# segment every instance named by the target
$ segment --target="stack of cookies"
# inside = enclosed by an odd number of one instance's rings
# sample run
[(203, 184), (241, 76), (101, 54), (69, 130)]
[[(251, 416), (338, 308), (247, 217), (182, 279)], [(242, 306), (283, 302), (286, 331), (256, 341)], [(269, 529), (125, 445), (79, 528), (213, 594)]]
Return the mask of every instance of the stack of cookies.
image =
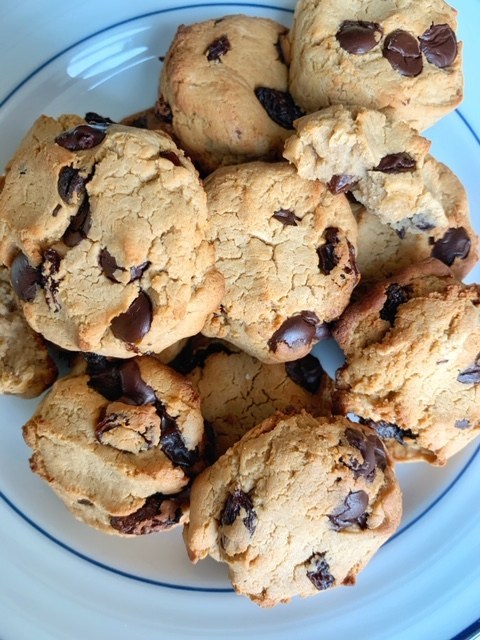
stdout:
[[(479, 434), (480, 420), (476, 391), (480, 378), (480, 287), (460, 282), (477, 262), (478, 252), (464, 188), (450, 169), (429, 155), (430, 143), (421, 132), (454, 109), (462, 99), (461, 44), (457, 43), (455, 12), (442, 0), (423, 5), (412, 0), (338, 3), (333, 0), (298, 0), (292, 30), (269, 19), (235, 15), (179, 28), (163, 62), (157, 104), (118, 123), (96, 113), (38, 118), (7, 167), (0, 197), (0, 255), (5, 303), (0, 319), (4, 324), (2, 392), (33, 397), (52, 384), (57, 372), (44, 341), (76, 354), (70, 373), (55, 383), (23, 430), (32, 452), (31, 466), (53, 489), (78, 519), (107, 533), (132, 537), (182, 526), (188, 555), (194, 563), (208, 555), (227, 564), (234, 589), (264, 607), (354, 582), (358, 573), (400, 524), (403, 503), (394, 464), (412, 460), (441, 465)], [(334, 337), (345, 353), (345, 362), (332, 381), (311, 349), (327, 337)], [(22, 332), (23, 352), (18, 353), (18, 333)]]

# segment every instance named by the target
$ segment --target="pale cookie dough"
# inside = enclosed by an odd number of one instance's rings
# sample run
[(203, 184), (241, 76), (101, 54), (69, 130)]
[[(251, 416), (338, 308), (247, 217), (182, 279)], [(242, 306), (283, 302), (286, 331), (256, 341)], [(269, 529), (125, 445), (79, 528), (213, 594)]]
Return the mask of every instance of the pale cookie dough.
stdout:
[(165, 134), (110, 123), (95, 114), (91, 114), (92, 120), (65, 131), (63, 123), (74, 115), (55, 120), (42, 115), (10, 164), (0, 202), (0, 260), (10, 267), (13, 287), (22, 301), (25, 315), (32, 328), (62, 348), (119, 357), (130, 357), (138, 353), (159, 352), (181, 339), (199, 332), (206, 317), (219, 303), (223, 292), (223, 279), (214, 267), (214, 248), (206, 241), (207, 219), (206, 196), (193, 165)]
[(402, 510), (401, 493), (393, 471), (393, 464), (373, 429), (353, 424), (343, 417), (315, 418), (303, 412), (292, 416), (276, 414), (255, 427), (194, 481), (191, 492), (190, 523), (185, 527), (184, 538), (190, 558), (195, 562), (209, 555), (218, 561), (227, 563), (230, 579), (237, 593), (248, 597), (261, 606), (268, 607), (287, 602), (295, 595), (310, 596), (331, 587), (354, 584), (357, 576), (378, 549), (393, 533), (399, 524)]
[(440, 466), (477, 436), (480, 431), (480, 409), (478, 387), (480, 380), (480, 286), (461, 284), (445, 265), (433, 258), (418, 265), (413, 265), (390, 279), (376, 284), (364, 298), (347, 309), (334, 330), (334, 336), (345, 353), (346, 363), (336, 374), (337, 391), (334, 395), (334, 411), (343, 414), (354, 414), (367, 424), (375, 428), (398, 461), (423, 460)]
[(197, 394), (182, 377), (149, 357), (118, 361), (91, 356), (86, 374), (66, 377), (57, 382), (24, 428), (24, 438), (33, 451), (30, 463), (32, 470), (41, 476), (60, 497), (75, 517), (104, 532), (119, 535), (139, 535), (169, 529), (184, 522), (188, 514), (188, 494), (185, 490), (191, 479), (204, 465), (204, 428)]
[(304, 113), (296, 107), (288, 93), (288, 71), (282, 49), (282, 40), (288, 31), (286, 27), (269, 19), (234, 14), (218, 20), (211, 20), (187, 26), (180, 26), (165, 58), (160, 81), (160, 97), (156, 109), (163, 112), (165, 120), (170, 123), (182, 146), (203, 173), (207, 174), (222, 165), (233, 164), (259, 158), (273, 160), (281, 157), (284, 139), (290, 134), (293, 120)]
[(334, 0), (299, 0), (296, 5), (294, 23), (290, 36), (291, 43), (290, 90), (295, 101), (309, 113), (332, 104), (351, 104), (387, 112), (394, 119), (407, 122), (420, 132), (456, 108), (463, 98), (462, 45), (456, 41), (456, 11), (442, 0), (351, 0), (345, 3)]
[(211, 223), (210, 236), (216, 247), (218, 269), (225, 278), (225, 295), (219, 308), (208, 318), (202, 333), (207, 336), (225, 339), (267, 364), (298, 359), (307, 354), (318, 340), (327, 335), (325, 324), (339, 317), (348, 302), (358, 279), (355, 263), (356, 222), (344, 195), (332, 195), (323, 183), (300, 179), (294, 168), (285, 163), (270, 164), (254, 162), (216, 170), (205, 182)]

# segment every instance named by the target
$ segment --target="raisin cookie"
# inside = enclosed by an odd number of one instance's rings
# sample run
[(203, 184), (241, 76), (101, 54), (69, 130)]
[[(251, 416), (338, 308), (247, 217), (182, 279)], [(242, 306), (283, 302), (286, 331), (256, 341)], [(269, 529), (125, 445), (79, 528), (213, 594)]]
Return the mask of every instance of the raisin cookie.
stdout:
[[(119, 357), (130, 357), (138, 353), (159, 352), (181, 339), (199, 332), (206, 317), (219, 303), (223, 290), (223, 279), (214, 268), (214, 249), (205, 239), (207, 224), (206, 196), (193, 165), (165, 134), (114, 124), (93, 114), (93, 120), (64, 131), (63, 121), (43, 116), (34, 127), (43, 130), (36, 144), (21, 147), (11, 162), (0, 199), (0, 260), (10, 267), (13, 287), (22, 302), (25, 315), (32, 328), (62, 348)], [(42, 134), (47, 127), (50, 135)]]
[(268, 19), (234, 14), (218, 20), (211, 20), (187, 26), (180, 26), (165, 58), (160, 81), (160, 98), (157, 104), (157, 113), (163, 111), (165, 119), (170, 122), (180, 143), (203, 173), (208, 173), (221, 165), (233, 164), (259, 158), (271, 160), (281, 156), (284, 139), (289, 135), (293, 119), (304, 114), (296, 106), (288, 93), (288, 71), (282, 51), (282, 39), (288, 31), (283, 25)]
[(306, 597), (335, 586), (354, 584), (357, 575), (378, 549), (393, 534), (399, 523), (402, 509), (400, 489), (394, 475), (392, 461), (373, 430), (340, 417), (316, 419), (304, 412), (291, 416), (277, 414), (267, 419), (248, 433), (212, 466), (205, 470), (194, 482), (191, 492), (190, 523), (185, 527), (184, 537), (190, 559), (195, 562), (208, 556), (228, 564), (229, 576), (237, 593), (245, 595), (261, 606), (268, 607), (287, 602), (295, 595)]
[(462, 285), (439, 260), (431, 259), (417, 265), (413, 265), (390, 279), (376, 284), (364, 298), (347, 309), (334, 330), (334, 336), (346, 355), (346, 364), (337, 372), (334, 411), (344, 414), (354, 413), (361, 421), (375, 428), (384, 439), (395, 458), (400, 461), (421, 460), (440, 466), (480, 433), (480, 410), (476, 388), (480, 381), (480, 285)]
[(290, 92), (297, 103), (309, 113), (332, 104), (352, 104), (388, 112), (394, 119), (407, 122), (420, 131), (430, 126), (458, 106), (463, 96), (463, 83), (461, 53), (462, 49), (456, 38), (456, 11), (442, 0), (423, 2), (416, 0), (352, 0), (347, 3), (340, 3), (336, 0), (299, 0), (296, 5), (294, 24), (290, 34), (291, 46)]
[(201, 469), (204, 446), (204, 430), (198, 396), (184, 379), (154, 359), (147, 357), (114, 362), (100, 357), (91, 357), (85, 374), (66, 377), (56, 383), (24, 428), (24, 438), (33, 451), (30, 467), (45, 480), (77, 518), (104, 532), (121, 535), (139, 535), (168, 529), (184, 521), (188, 513), (188, 497), (186, 489), (193, 475)]
[(218, 169), (205, 180), (211, 224), (210, 236), (216, 247), (217, 267), (225, 279), (225, 295), (219, 308), (208, 318), (202, 333), (207, 336), (224, 339), (267, 364), (296, 360), (307, 354), (318, 340), (326, 336), (325, 324), (339, 317), (349, 300), (358, 278), (355, 262), (356, 222), (344, 195), (332, 195), (322, 182), (302, 180), (293, 166), (284, 163), (273, 164), (254, 162)]
[(336, 105), (301, 118), (293, 124), (297, 132), (286, 141), (284, 157), (294, 164), (301, 177), (311, 180), (323, 180), (333, 193), (353, 191), (356, 199), (366, 206), (369, 212), (378, 216), (381, 222), (401, 231), (408, 229), (419, 233), (427, 228), (447, 226), (447, 219), (441, 203), (429, 189), (422, 172), (424, 161), (430, 147), (430, 142), (405, 123), (392, 121), (379, 111)]

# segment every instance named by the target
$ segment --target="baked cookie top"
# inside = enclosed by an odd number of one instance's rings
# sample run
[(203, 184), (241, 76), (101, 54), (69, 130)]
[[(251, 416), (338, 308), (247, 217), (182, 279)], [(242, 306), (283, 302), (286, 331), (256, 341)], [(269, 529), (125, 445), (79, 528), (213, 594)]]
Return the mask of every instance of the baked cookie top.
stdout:
[(266, 363), (296, 360), (306, 355), (317, 341), (326, 335), (325, 324), (338, 317), (347, 304), (358, 277), (355, 264), (356, 222), (344, 195), (332, 195), (323, 183), (303, 180), (287, 162), (273, 164), (254, 162), (219, 169), (208, 177), (205, 183), (211, 224), (211, 238), (216, 248), (218, 270), (224, 275), (226, 290), (221, 306), (208, 318), (202, 334), (227, 340)]
[(264, 421), (248, 433), (212, 466), (205, 470), (194, 482), (191, 492), (190, 523), (185, 527), (184, 538), (190, 558), (195, 562), (209, 555), (227, 564), (231, 581), (237, 593), (245, 595), (261, 606), (267, 607), (286, 602), (295, 595), (309, 596), (334, 586), (354, 584), (356, 576), (380, 546), (395, 530), (401, 518), (401, 493), (394, 475), (392, 461), (373, 430), (340, 417), (316, 419), (303, 412), (292, 416), (277, 414)]
[(480, 412), (478, 400), (480, 337), (480, 286), (460, 283), (445, 265), (434, 258), (408, 268), (389, 279), (376, 284), (360, 301), (348, 308), (332, 333), (346, 354), (346, 363), (336, 374), (337, 391), (334, 395), (334, 410), (341, 414), (353, 413), (375, 429), (383, 438), (396, 459), (402, 461), (422, 459), (433, 464), (441, 465), (479, 434), (480, 426)]
[(10, 164), (0, 202), (0, 259), (10, 267), (14, 289), (22, 301), (27, 320), (35, 330), (65, 349), (94, 352), (109, 356), (130, 357), (136, 353), (159, 352), (180, 339), (199, 331), (207, 314), (217, 306), (223, 290), (222, 277), (213, 269), (214, 249), (205, 239), (207, 223), (206, 197), (193, 165), (165, 134), (114, 124), (93, 114), (90, 125), (84, 122), (64, 131), (65, 117), (57, 120), (43, 116), (36, 122)]

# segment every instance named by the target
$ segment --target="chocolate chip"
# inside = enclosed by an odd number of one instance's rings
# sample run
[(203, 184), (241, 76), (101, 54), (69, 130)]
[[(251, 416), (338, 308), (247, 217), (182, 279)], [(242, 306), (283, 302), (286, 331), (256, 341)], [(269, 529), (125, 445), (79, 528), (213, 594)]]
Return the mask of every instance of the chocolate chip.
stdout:
[(87, 356), (87, 374), (90, 378), (87, 384), (97, 392), (110, 401), (119, 401), (131, 405), (140, 406), (157, 402), (153, 388), (146, 384), (141, 377), (140, 370), (137, 363), (133, 360), (119, 361), (94, 356), (90, 358)]
[(411, 298), (411, 287), (407, 286), (401, 286), (395, 282), (393, 284), (389, 285), (386, 291), (386, 300), (380, 312), (380, 318), (388, 322), (389, 322), (392, 327), (394, 324), (398, 308), (402, 304), (406, 303)]
[(209, 339), (199, 334), (190, 338), (185, 346), (181, 351), (168, 366), (181, 374), (185, 375), (193, 371), (196, 367), (203, 368), (209, 356), (215, 353), (222, 353), (231, 354), (232, 352), (224, 342)]
[(82, 499), (77, 500), (77, 503), (83, 506), (88, 506), (90, 507), (95, 505), (90, 501), (90, 500), (82, 498)]
[(118, 270), (124, 270), (117, 263), (115, 258), (105, 248), (100, 251), (98, 261), (104, 275), (109, 279), (114, 282), (120, 282), (114, 277), (114, 273)]
[(356, 252), (355, 248), (351, 242), (347, 238), (347, 244), (349, 252), (349, 266), (346, 265), (344, 269), (346, 273), (354, 275), (355, 283), (359, 281), (361, 276), (357, 264), (356, 256)]
[(457, 40), (454, 32), (448, 24), (434, 24), (420, 36), (420, 49), (430, 63), (440, 68), (444, 68), (449, 66), (453, 63), (457, 56)]
[(294, 214), (293, 210), (286, 209), (281, 208), (274, 213), (272, 217), (280, 222), (285, 226), (298, 226), (296, 222), (302, 220)]
[(480, 383), (480, 354), (478, 354), (476, 359), (473, 365), (458, 374), (457, 379), (460, 383), (465, 384), (476, 384)]
[(325, 560), (326, 552), (321, 553), (314, 553), (305, 563), (306, 575), (318, 591), (325, 590), (335, 585), (335, 579), (331, 573), (329, 565)]
[(328, 517), (333, 526), (336, 531), (340, 531), (351, 526), (356, 524), (362, 529), (366, 529), (368, 515), (366, 511), (369, 501), (368, 494), (362, 490), (354, 492), (350, 491), (342, 504)]
[(32, 267), (29, 262), (27, 257), (23, 253), (19, 253), (14, 260), (11, 266), (10, 274), (11, 282), (13, 289), (19, 298), (26, 302), (32, 302), (35, 298), (37, 292), (37, 288), (40, 283), (41, 277), (39, 269)]
[(104, 127), (85, 125), (80, 125), (61, 134), (55, 138), (55, 142), (60, 146), (71, 151), (87, 150), (99, 145), (104, 139), (106, 134)]
[(289, 93), (278, 90), (265, 87), (259, 87), (255, 89), (255, 95), (271, 119), (280, 126), (286, 129), (293, 129), (293, 121), (306, 114), (294, 103), (292, 96)]
[(141, 291), (137, 297), (130, 305), (127, 311), (113, 318), (111, 322), (111, 329), (114, 336), (124, 342), (136, 344), (150, 331), (152, 320), (152, 304), (150, 299), (147, 294)]
[(114, 121), (107, 117), (102, 116), (95, 112), (87, 112), (84, 119), (88, 124), (92, 125), (96, 125), (102, 127), (102, 126), (106, 128), (108, 126), (115, 123)]
[(150, 260), (145, 262), (138, 265), (134, 266), (130, 268), (130, 283), (140, 279), (151, 264)]
[(183, 166), (178, 156), (172, 151), (165, 151), (159, 153), (159, 157), (165, 158), (166, 159), (176, 166), (182, 167)]
[(354, 189), (358, 185), (358, 180), (354, 176), (346, 174), (339, 174), (333, 176), (327, 184), (329, 191), (333, 194), (345, 193)]
[(155, 115), (157, 119), (168, 124), (171, 124), (173, 120), (173, 115), (170, 106), (162, 96), (160, 96), (155, 105), (154, 110)]
[(257, 520), (257, 516), (255, 511), (253, 508), (253, 502), (249, 495), (240, 489), (236, 489), (234, 492), (229, 494), (226, 500), (224, 508), (221, 515), (221, 526), (228, 526), (232, 525), (243, 510), (246, 514), (242, 521), (251, 536), (252, 536), (256, 528)]
[(161, 420), (161, 430), (160, 445), (162, 450), (165, 454), (175, 465), (183, 467), (192, 467), (199, 458), (199, 451), (197, 446), (193, 451), (187, 448), (185, 442), (176, 422), (175, 418), (169, 415), (165, 407), (161, 402), (157, 401), (156, 406), (157, 413)]
[(362, 475), (369, 483), (375, 479), (377, 468), (384, 472), (387, 462), (386, 453), (383, 444), (377, 435), (373, 434), (366, 435), (357, 429), (347, 428), (345, 432), (345, 436), (348, 443), (353, 447), (359, 450), (363, 458), (361, 465), (355, 458), (351, 458), (348, 462), (343, 463), (353, 471), (355, 479)]
[(63, 235), (63, 242), (69, 247), (73, 247), (79, 244), (82, 240), (86, 238), (91, 226), (91, 214), (88, 193), (85, 193), (84, 198), (77, 212), (70, 220), (69, 225)]
[(51, 215), (54, 217), (56, 217), (62, 208), (62, 205), (58, 204), (54, 207), (54, 208)]
[(312, 344), (315, 339), (326, 337), (324, 329), (325, 325), (321, 324), (317, 316), (312, 312), (306, 311), (302, 311), (299, 315), (293, 316), (284, 321), (277, 331), (276, 330), (268, 341), (269, 350), (275, 352), (280, 343), (284, 343), (290, 348), (295, 349), (303, 345), (308, 346)]
[(460, 419), (462, 420), (457, 420), (455, 423), (455, 427), (459, 429), (466, 429), (471, 427), (471, 423), (466, 419)]
[(113, 402), (106, 407), (104, 414), (96, 425), (95, 434), (97, 441), (121, 451), (137, 454), (158, 446), (160, 439), (160, 420), (155, 408), (152, 404), (137, 406), (131, 406), (121, 402)]
[(41, 285), (44, 289), (48, 306), (54, 311), (60, 311), (60, 304), (57, 297), (59, 286), (59, 281), (56, 276), (57, 276), (60, 268), (61, 256), (56, 250), (50, 248), (44, 252), (41, 268)]
[(207, 49), (204, 51), (204, 55), (206, 55), (208, 61), (221, 61), (220, 58), (226, 54), (231, 48), (231, 46), (228, 38), (226, 35), (222, 35), (208, 45)]
[(416, 161), (407, 152), (398, 152), (400, 153), (389, 154), (383, 157), (378, 165), (372, 170), (390, 174), (409, 172), (412, 172), (416, 170)]
[(64, 202), (70, 204), (74, 198), (81, 199), (85, 193), (85, 181), (79, 174), (79, 170), (69, 166), (65, 166), (60, 171), (57, 186), (58, 193)]
[(338, 228), (332, 227), (327, 227), (323, 235), (325, 239), (325, 243), (317, 249), (317, 253), (319, 260), (319, 268), (324, 275), (329, 275), (339, 262), (339, 258), (336, 254), (336, 248), (340, 241), (339, 232)]
[(382, 440), (390, 439), (394, 440), (400, 444), (405, 446), (405, 438), (414, 440), (418, 437), (409, 429), (402, 429), (396, 424), (383, 421), (376, 421), (361, 419), (361, 423), (366, 425), (374, 429)]
[(393, 69), (397, 71), (403, 76), (412, 77), (418, 76), (422, 72), (423, 66), (423, 62), (418, 40), (414, 36), (407, 32), (399, 29), (392, 32), (386, 37), (383, 48), (383, 55), (391, 65)]
[(469, 254), (471, 246), (471, 241), (469, 235), (464, 227), (449, 228), (443, 237), (435, 241), (431, 254), (435, 258), (441, 261), (448, 266), (452, 265), (456, 258), (462, 259), (466, 259)]
[(171, 495), (165, 495), (159, 492), (148, 497), (142, 507), (133, 513), (127, 516), (115, 517), (110, 517), (110, 523), (113, 528), (124, 534), (133, 535), (142, 535), (167, 530), (179, 523), (188, 505), (188, 493), (184, 491), (180, 493)]
[(336, 38), (343, 49), (351, 54), (360, 55), (366, 53), (375, 47), (383, 34), (383, 28), (377, 23), (362, 21), (355, 21), (347, 20), (341, 23), (339, 30), (336, 34)]
[(308, 354), (303, 358), (285, 363), (285, 369), (288, 376), (293, 382), (313, 394), (318, 392), (324, 372), (319, 360), (315, 356)]

